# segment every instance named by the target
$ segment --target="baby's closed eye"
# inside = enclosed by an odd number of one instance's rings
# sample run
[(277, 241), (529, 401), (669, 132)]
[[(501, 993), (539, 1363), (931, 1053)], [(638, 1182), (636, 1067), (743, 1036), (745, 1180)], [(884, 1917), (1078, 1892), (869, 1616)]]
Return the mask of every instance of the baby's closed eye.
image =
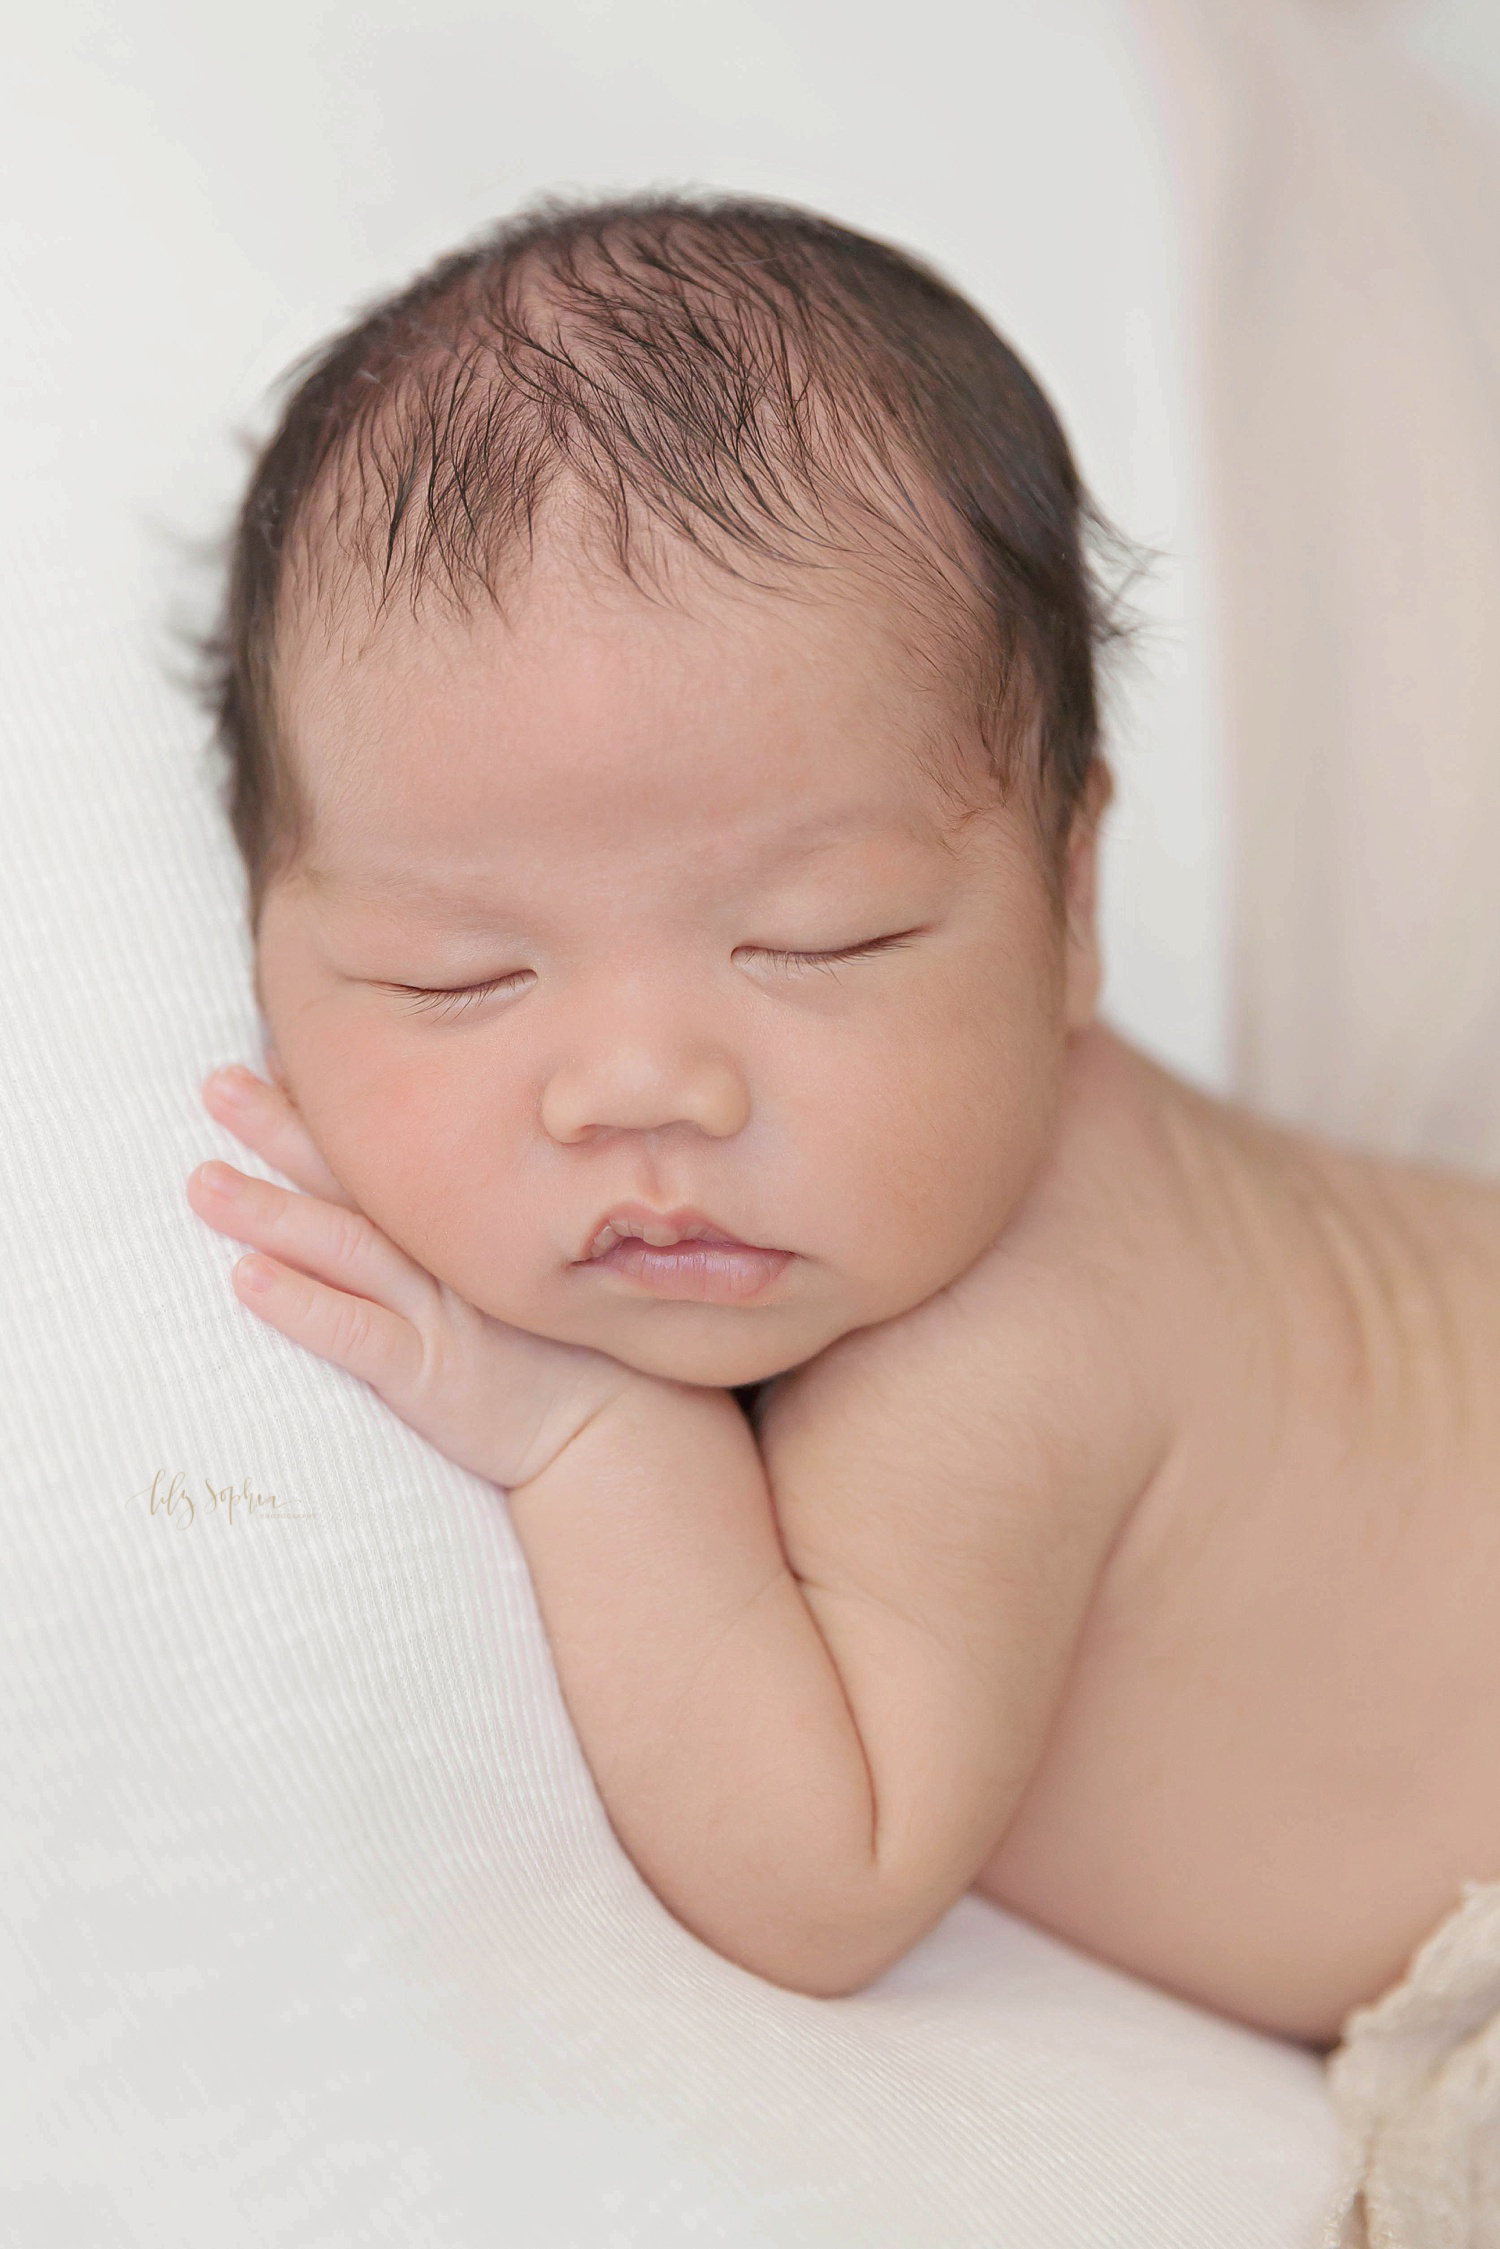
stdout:
[[(459, 1014), (493, 994), (519, 992), (537, 981), (536, 971), (524, 967), (481, 982), (450, 987), (427, 987), (382, 981), (381, 988), (409, 997), (414, 1011), (448, 1017)], [(923, 932), (910, 928), (837, 948), (816, 949), (745, 946), (736, 949), (736, 957), (743, 952), (770, 961), (782, 969), (792, 971), (831, 969), (848, 962), (904, 947)]]
[(922, 932), (916, 928), (881, 936), (840, 948), (816, 949), (741, 947), (737, 951), (754, 953), (786, 968), (832, 968), (847, 962), (906, 947)]

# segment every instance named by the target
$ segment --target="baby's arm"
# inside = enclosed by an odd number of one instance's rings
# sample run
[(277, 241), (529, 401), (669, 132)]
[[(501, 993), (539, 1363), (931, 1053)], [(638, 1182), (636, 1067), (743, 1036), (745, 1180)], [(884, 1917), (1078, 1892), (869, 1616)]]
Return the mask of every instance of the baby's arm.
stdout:
[(1036, 1760), (1104, 1554), (1160, 1452), (1100, 1294), (1073, 1255), (1035, 1251), (1036, 1228), (1013, 1230), (953, 1286), (899, 1319), (851, 1334), (770, 1388), (760, 1412), (760, 1447), (730, 1393), (661, 1381), (488, 1319), (452, 1297), (356, 1212), (281, 1096), (252, 1085), (247, 1106), (215, 1112), (306, 1192), (246, 1179), (228, 1206), (193, 1184), (193, 1205), (217, 1229), (272, 1253), (273, 1286), (253, 1307), (290, 1337), (357, 1374), (450, 1457), (506, 1486), (569, 1707), (614, 1827), (643, 1874), (681, 1920), (719, 1950), (771, 1980), (820, 1995), (859, 1989), (907, 1949), (972, 1881), (1005, 1830)]
[(672, 1912), (714, 1947), (767, 1979), (822, 1996), (860, 1989), (914, 1943), (971, 1883), (1003, 1834), (1036, 1761), (1096, 1578), (1122, 1516), (1155, 1466), (1154, 1439), (1083, 1309), (1034, 1270), (1010, 1271), (996, 1250), (957, 1285), (896, 1321), (851, 1335), (774, 1387), (762, 1402), (761, 1449), (729, 1394), (651, 1382), (626, 1391), (510, 1500), (573, 1719), (615, 1828), (633, 1859)]

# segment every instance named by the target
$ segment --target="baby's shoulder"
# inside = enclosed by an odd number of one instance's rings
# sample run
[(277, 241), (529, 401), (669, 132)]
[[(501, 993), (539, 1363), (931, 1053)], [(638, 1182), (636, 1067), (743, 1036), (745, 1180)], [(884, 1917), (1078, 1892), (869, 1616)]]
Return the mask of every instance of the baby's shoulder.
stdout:
[(1387, 1159), (1274, 1123), (1187, 1085), (1109, 1032), (1098, 1028), (1076, 1040), (1052, 1150), (985, 1275), (1010, 1318), (1020, 1314), (1022, 1290), (1085, 1329), (1132, 1382), (1168, 1381), (1179, 1420), (1245, 1381), (1249, 1367), (1315, 1370), (1326, 1386), (1340, 1367), (1356, 1382), (1418, 1350), (1431, 1356), (1453, 1331), (1493, 1335), (1500, 1320), (1500, 1186)]

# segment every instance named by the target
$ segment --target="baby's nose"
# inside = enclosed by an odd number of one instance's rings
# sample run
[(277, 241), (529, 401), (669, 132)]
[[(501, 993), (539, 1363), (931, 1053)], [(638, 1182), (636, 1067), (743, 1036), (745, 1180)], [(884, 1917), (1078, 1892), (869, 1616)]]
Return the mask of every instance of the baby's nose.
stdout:
[(547, 1135), (559, 1144), (577, 1144), (610, 1130), (652, 1131), (683, 1122), (713, 1137), (731, 1137), (749, 1120), (749, 1092), (741, 1071), (727, 1054), (710, 1047), (686, 1049), (632, 1039), (572, 1060), (551, 1075), (542, 1097), (541, 1120)]

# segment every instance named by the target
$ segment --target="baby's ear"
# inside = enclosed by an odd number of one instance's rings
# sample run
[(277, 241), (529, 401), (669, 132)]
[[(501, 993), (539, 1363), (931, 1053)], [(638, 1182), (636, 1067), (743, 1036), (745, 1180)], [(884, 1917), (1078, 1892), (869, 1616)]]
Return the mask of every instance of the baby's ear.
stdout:
[(1096, 758), (1074, 813), (1067, 844), (1064, 881), (1067, 933), (1065, 1017), (1068, 1030), (1082, 1029), (1093, 1017), (1103, 979), (1097, 928), (1097, 872), (1099, 828), (1113, 791), (1113, 777), (1104, 761)]

